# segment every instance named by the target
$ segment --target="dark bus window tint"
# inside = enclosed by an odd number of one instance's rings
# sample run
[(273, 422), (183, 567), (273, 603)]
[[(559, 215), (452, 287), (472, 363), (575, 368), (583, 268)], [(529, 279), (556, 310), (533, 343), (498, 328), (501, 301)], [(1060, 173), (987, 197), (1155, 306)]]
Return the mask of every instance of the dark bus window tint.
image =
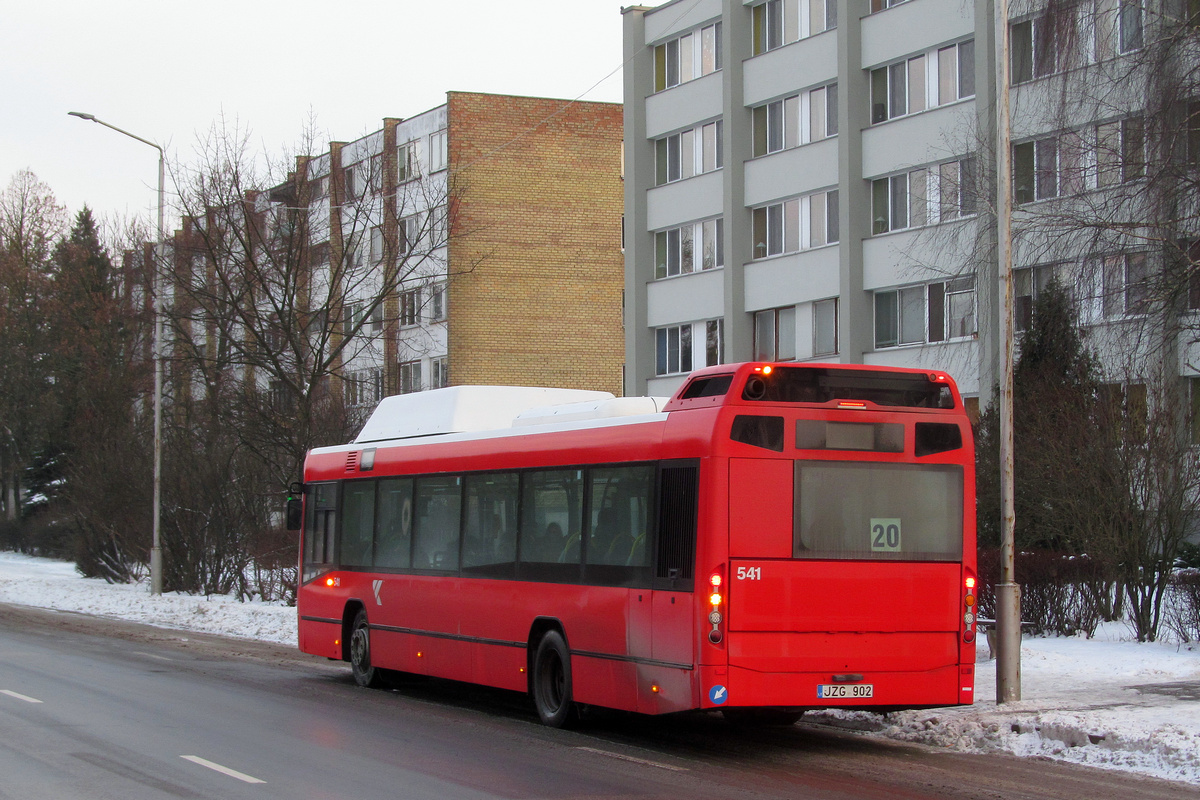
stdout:
[(308, 509), (304, 539), (304, 565), (302, 581), (310, 580), (332, 564), (335, 552), (337, 524), (337, 495), (338, 485), (334, 483), (313, 484), (308, 500)]
[(957, 425), (950, 423), (926, 423), (918, 422), (915, 426), (915, 455), (919, 457), (960, 449), (964, 446), (961, 431)]
[(516, 557), (518, 477), (515, 473), (468, 475), (465, 480), (465, 504), (463, 562), (463, 569), (480, 568), (508, 565), (510, 569)]
[[(664, 466), (661, 471), (659, 512), (658, 551), (656, 578), (672, 581), (670, 588), (689, 588), (693, 577), (696, 545), (698, 502), (698, 468), (690, 466)], [(689, 584), (685, 587), (674, 584), (675, 581), (685, 581)]]
[(835, 369), (815, 367), (778, 367), (768, 376), (752, 375), (747, 381), (743, 390), (743, 399), (752, 401), (798, 403), (827, 403), (834, 400), (854, 400), (871, 402), (881, 406), (950, 409), (954, 408), (954, 399), (949, 386), (929, 380), (926, 375), (918, 373), (899, 373), (871, 370)]
[(550, 564), (579, 564), (580, 532), (582, 528), (583, 488), (582, 470), (551, 470), (525, 473), (524, 479), (522, 514), (520, 532), (520, 558), (523, 563)]
[(723, 396), (729, 389), (732, 382), (733, 375), (720, 375), (694, 379), (686, 388), (681, 395), (681, 399), (689, 399), (703, 397)]
[(961, 560), (963, 543), (963, 469), (956, 465), (921, 465), (872, 462), (796, 461), (794, 554), (795, 558), (954, 561)]
[(345, 484), (343, 502), (341, 553), (339, 559), (341, 566), (360, 567), (368, 567), (372, 565), (372, 542), (374, 526), (375, 481), (356, 481)]
[(458, 561), (461, 491), (461, 478), (457, 476), (438, 476), (415, 479), (415, 541), (413, 569), (458, 570)]
[(784, 446), (784, 417), (773, 416), (739, 415), (733, 421), (731, 433), (731, 440), (782, 453)]
[(413, 505), (412, 501), (413, 479), (384, 479), (378, 483), (378, 493), (376, 527), (375, 566), (393, 568), (409, 568), (411, 564)]
[(606, 565), (640, 567), (649, 566), (648, 549), (650, 495), (654, 484), (654, 467), (650, 465), (629, 467), (598, 468), (590, 471), (590, 522), (585, 561), (591, 565)]

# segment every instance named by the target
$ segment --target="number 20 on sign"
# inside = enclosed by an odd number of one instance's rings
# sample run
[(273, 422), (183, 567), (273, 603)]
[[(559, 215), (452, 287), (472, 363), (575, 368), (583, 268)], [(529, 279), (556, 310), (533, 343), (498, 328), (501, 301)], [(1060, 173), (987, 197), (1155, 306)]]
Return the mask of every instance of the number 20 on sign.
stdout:
[(870, 523), (870, 533), (871, 551), (876, 552), (899, 552), (901, 548), (901, 518), (871, 518)]

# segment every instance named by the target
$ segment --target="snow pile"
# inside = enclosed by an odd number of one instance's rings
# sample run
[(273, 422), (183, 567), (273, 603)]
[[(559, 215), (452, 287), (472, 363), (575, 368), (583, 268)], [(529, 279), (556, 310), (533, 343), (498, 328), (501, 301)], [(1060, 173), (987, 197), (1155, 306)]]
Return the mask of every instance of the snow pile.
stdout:
[[(1134, 772), (1200, 785), (1200, 648), (1168, 644), (1133, 643), (1124, 625), (1112, 624), (1102, 627), (1095, 638), (1025, 638), (1022, 644), (1022, 701), (998, 706), (994, 700), (996, 662), (987, 660), (987, 646), (981, 642), (976, 679), (977, 702), (969, 707), (897, 712), (886, 715), (834, 711), (809, 714), (806, 719), (902, 740), (970, 752), (1006, 752), (1025, 757), (1042, 757)], [(72, 564), (0, 552), (0, 601), (136, 621), (167, 627), (296, 645), (296, 609), (264, 603), (241, 603), (226, 597), (201, 597), (173, 594), (151, 597), (145, 585), (115, 585), (79, 577)]]
[(295, 645), (297, 641), (296, 608), (258, 602), (242, 603), (233, 598), (221, 596), (208, 597), (169, 593), (158, 596), (150, 595), (146, 584), (110, 584), (98, 579), (85, 579), (78, 574), (73, 564), (3, 552), (0, 556), (0, 602), (74, 612), (146, 623), (165, 627)]

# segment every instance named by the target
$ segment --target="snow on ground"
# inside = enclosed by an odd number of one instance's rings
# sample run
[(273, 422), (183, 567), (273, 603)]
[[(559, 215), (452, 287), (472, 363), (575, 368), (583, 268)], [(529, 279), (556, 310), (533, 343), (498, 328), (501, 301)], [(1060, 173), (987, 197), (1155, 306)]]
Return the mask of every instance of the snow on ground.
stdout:
[[(981, 641), (976, 680), (977, 701), (973, 706), (878, 715), (860, 712), (819, 712), (805, 718), (902, 740), (970, 752), (1005, 752), (1027, 757), (1041, 757), (1134, 772), (1200, 785), (1200, 648), (1167, 644), (1137, 644), (1123, 624), (1108, 624), (1093, 638), (1024, 638), (1022, 645), (1022, 701), (997, 706), (995, 702), (995, 661), (988, 660), (988, 647)], [(296, 609), (264, 603), (242, 603), (232, 598), (179, 595), (150, 596), (146, 585), (115, 585), (78, 576), (73, 564), (0, 552), (0, 601), (136, 621), (160, 626), (296, 645)]]

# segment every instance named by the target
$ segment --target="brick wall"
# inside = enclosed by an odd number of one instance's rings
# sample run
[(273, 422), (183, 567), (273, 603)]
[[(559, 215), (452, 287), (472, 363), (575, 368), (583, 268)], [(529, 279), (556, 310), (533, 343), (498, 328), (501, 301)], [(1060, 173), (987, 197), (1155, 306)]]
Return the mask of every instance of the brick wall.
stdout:
[(618, 103), (568, 103), (560, 100), (451, 92), (448, 96), (448, 151), (451, 174), (451, 239), (449, 249), (449, 371), (452, 384), (500, 384), (595, 389), (621, 394), (624, 339), (621, 316), (624, 272), (621, 238), (623, 187), (621, 176), (622, 108)]

